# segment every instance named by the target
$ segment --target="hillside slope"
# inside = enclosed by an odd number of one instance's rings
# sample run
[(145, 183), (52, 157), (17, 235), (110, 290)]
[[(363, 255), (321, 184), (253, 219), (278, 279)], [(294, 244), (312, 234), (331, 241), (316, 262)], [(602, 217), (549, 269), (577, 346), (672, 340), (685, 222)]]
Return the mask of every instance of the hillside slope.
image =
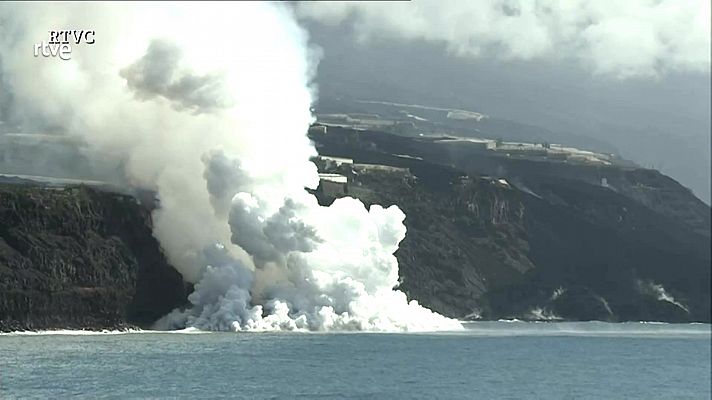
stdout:
[[(404, 170), (360, 169), (352, 175), (347, 194), (363, 199), (365, 203), (398, 204), (406, 214), (407, 236), (396, 254), (401, 264), (401, 288), (418, 301), (442, 313), (459, 318), (513, 318), (532, 319), (698, 321), (710, 321), (710, 209), (677, 182), (655, 171), (633, 168), (599, 167), (503, 158), (440, 147), (428, 142), (377, 132), (363, 132), (330, 128), (328, 135), (312, 135), (321, 154), (353, 158), (354, 162), (398, 166)], [(332, 171), (349, 175), (348, 166)], [(600, 174), (609, 177), (606, 185), (601, 185)], [(332, 199), (322, 193), (321, 202), (328, 203)]]
[[(359, 132), (346, 129), (330, 129), (327, 135), (312, 135), (321, 154), (354, 158), (355, 163), (329, 167), (318, 161), (321, 171), (348, 175), (347, 192), (339, 194), (319, 188), (315, 194), (324, 205), (343, 195), (358, 197), (366, 204), (398, 205), (406, 214), (407, 235), (396, 254), (400, 267), (400, 289), (423, 305), (450, 317), (472, 319), (498, 319), (503, 318), (589, 320), (710, 321), (710, 209), (674, 180), (652, 170), (551, 163), (496, 156), (378, 132)], [(130, 196), (82, 186), (48, 187), (20, 181), (0, 185), (0, 331), (69, 328), (107, 329), (134, 326), (147, 326), (176, 307), (184, 305), (190, 289), (167, 262), (151, 232), (150, 208)], [(387, 165), (395, 168), (372, 167), (367, 164)]]

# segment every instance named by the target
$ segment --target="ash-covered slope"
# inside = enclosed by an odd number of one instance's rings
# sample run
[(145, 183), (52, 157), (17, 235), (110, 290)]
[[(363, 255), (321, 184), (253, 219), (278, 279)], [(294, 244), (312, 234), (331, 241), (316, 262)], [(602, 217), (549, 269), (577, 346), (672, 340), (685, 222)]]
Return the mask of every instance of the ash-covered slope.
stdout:
[(133, 197), (83, 187), (51, 188), (22, 184), (18, 185), (0, 185), (0, 331), (72, 328), (106, 329), (149, 325), (173, 308), (184, 304), (187, 294), (182, 278), (166, 261), (151, 231), (150, 211), (137, 203)]
[[(326, 135), (312, 135), (321, 154), (353, 158), (354, 166), (342, 165), (328, 172), (339, 172), (351, 177), (346, 194), (360, 198), (367, 204), (397, 204), (405, 211), (408, 233), (397, 254), (400, 264), (401, 287), (411, 297), (441, 313), (456, 317), (597, 320), (710, 321), (710, 209), (688, 190), (657, 171), (628, 167), (584, 165), (505, 157), (461, 147), (454, 148), (419, 139), (406, 138), (378, 132), (356, 131), (330, 127)], [(393, 165), (404, 169), (367, 168), (358, 163)], [(320, 201), (327, 203), (335, 196), (322, 193)]]

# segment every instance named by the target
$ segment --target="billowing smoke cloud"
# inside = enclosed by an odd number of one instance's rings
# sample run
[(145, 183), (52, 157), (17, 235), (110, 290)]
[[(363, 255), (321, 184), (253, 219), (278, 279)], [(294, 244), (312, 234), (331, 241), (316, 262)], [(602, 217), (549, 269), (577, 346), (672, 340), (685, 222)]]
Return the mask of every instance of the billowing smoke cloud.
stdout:
[[(124, 166), (120, 174), (132, 186), (157, 190), (161, 206), (154, 214), (154, 232), (175, 268), (196, 287), (187, 310), (176, 310), (158, 323), (163, 327), (192, 327), (224, 330), (333, 329), (400, 330), (458, 329), (460, 324), (431, 312), (394, 290), (399, 275), (394, 253), (405, 234), (404, 215), (397, 207), (366, 209), (360, 201), (348, 198), (323, 208), (303, 188), (315, 188), (319, 182), (316, 167), (308, 159), (317, 153), (306, 136), (314, 92), (309, 86), (315, 66), (314, 52), (309, 49), (305, 32), (295, 23), (291, 9), (277, 4), (247, 2), (230, 4), (115, 4), (0, 4), (0, 61), (3, 90), (11, 91), (14, 111), (48, 120), (87, 143), (88, 155), (98, 161)], [(71, 61), (32, 56), (33, 44), (46, 39), (48, 29), (95, 29), (96, 44), (73, 46)]]
[(147, 52), (139, 61), (120, 71), (120, 76), (126, 79), (129, 88), (135, 91), (138, 98), (144, 100), (159, 96), (171, 100), (176, 107), (192, 109), (198, 112), (208, 112), (218, 108), (226, 107), (224, 98), (227, 94), (221, 93), (222, 84), (220, 75), (209, 75), (197, 76), (177, 69), (181, 58), (181, 51), (178, 45), (162, 40), (153, 40), (149, 46)]
[(225, 154), (223, 150), (214, 150), (202, 156), (205, 166), (205, 170), (203, 176), (206, 181), (207, 187), (211, 202), (215, 212), (218, 217), (226, 217), (231, 207), (231, 202), (234, 195), (239, 192), (245, 191), (249, 191), (249, 183), (251, 179), (243, 170), (239, 161), (235, 159), (231, 159)]
[(341, 2), (329, 3), (300, 3), (299, 15), (328, 24), (337, 24), (347, 21), (353, 24), (357, 37), (360, 41), (375, 40), (383, 36), (442, 43), (453, 53), (461, 56), (484, 57), (494, 56), (506, 59), (526, 59), (544, 58), (556, 60), (575, 59), (595, 73), (622, 77), (655, 75), (672, 70), (710, 71), (710, 2), (706, 0), (550, 1), (508, 0), (482, 1), (467, 1), (416, 0), (404, 3)]

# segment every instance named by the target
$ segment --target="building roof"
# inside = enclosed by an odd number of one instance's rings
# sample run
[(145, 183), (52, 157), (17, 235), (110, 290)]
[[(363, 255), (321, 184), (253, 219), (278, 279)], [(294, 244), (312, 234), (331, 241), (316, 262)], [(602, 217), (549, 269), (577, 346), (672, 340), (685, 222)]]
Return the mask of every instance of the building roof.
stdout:
[(331, 173), (320, 173), (319, 176), (320, 180), (330, 182), (344, 184), (346, 184), (348, 181), (347, 177), (343, 175)]

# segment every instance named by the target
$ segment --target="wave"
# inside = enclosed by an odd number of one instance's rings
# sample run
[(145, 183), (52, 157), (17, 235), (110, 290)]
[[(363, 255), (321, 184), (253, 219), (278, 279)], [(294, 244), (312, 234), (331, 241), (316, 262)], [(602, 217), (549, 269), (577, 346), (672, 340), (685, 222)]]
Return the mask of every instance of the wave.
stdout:
[(527, 321), (515, 320), (501, 320), (499, 321), (488, 321), (462, 322), (465, 329), (461, 334), (468, 335), (491, 336), (595, 336), (618, 337), (683, 337), (706, 338), (712, 337), (712, 325), (703, 323), (671, 323), (644, 321), (613, 323), (598, 321), (576, 322)]
[(118, 335), (147, 332), (139, 329), (113, 330), (82, 330), (60, 329), (56, 330), (23, 331), (0, 332), (0, 336), (42, 336), (65, 335)]
[[(575, 322), (527, 321), (515, 319), (504, 319), (496, 321), (460, 321), (464, 329), (460, 330), (405, 332), (324, 331), (311, 331), (307, 329), (278, 334), (368, 334), (445, 335), (456, 335), (490, 337), (523, 336), (580, 336), (603, 337), (696, 338), (704, 338), (708, 339), (712, 337), (712, 326), (708, 323), (671, 323), (652, 321), (638, 321), (615, 323), (597, 321)], [(193, 327), (177, 330), (144, 330), (138, 329), (93, 331), (87, 330), (59, 330), (23, 331), (0, 333), (0, 336), (43, 336), (64, 335), (68, 336), (87, 335), (122, 335), (145, 334), (217, 334), (216, 332), (198, 329)], [(260, 334), (254, 332), (242, 332), (242, 334)]]
[(68, 336), (87, 336), (110, 335), (146, 334), (207, 334), (214, 333), (211, 331), (206, 331), (191, 327), (177, 330), (146, 330), (140, 329), (110, 330), (81, 330), (61, 329), (53, 330), (23, 331), (0, 332), (0, 336), (55, 336), (59, 335)]

